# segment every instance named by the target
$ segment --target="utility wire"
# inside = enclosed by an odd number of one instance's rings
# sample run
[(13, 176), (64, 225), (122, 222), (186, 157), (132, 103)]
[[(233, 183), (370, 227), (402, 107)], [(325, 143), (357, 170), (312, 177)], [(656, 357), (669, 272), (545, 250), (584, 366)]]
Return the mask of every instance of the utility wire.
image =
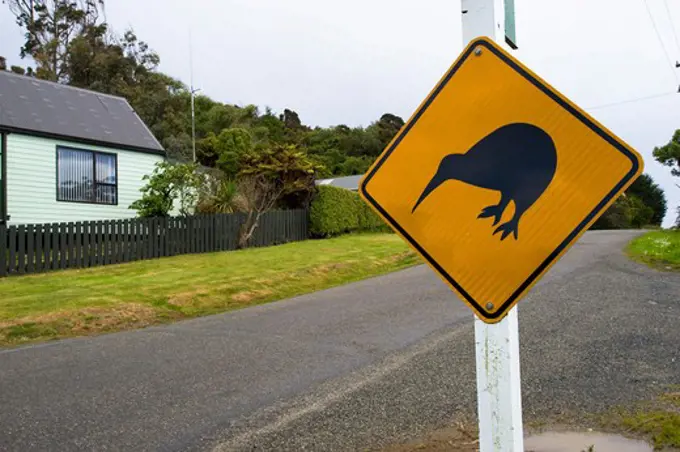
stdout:
[[(612, 107), (630, 103), (634, 103), (652, 99), (676, 95), (680, 93), (680, 89), (676, 92), (670, 92), (662, 93), (636, 98), (605, 104), (598, 105), (590, 107), (586, 107), (585, 110), (593, 110)], [(651, 22), (663, 51), (673, 73), (676, 83), (680, 84), (680, 80), (676, 72), (676, 68), (663, 42), (663, 40), (655, 22), (653, 16), (649, 7), (648, 0), (643, 0)], [(667, 0), (664, 0), (664, 4), (669, 18), (678, 50), (680, 51), (680, 41), (674, 26)]]
[(648, 0), (643, 0), (649, 16), (651, 22), (655, 31), (660, 44), (662, 49), (669, 64), (676, 82), (676, 83), (680, 84), (680, 79), (679, 79), (675, 69), (675, 66), (665, 46), (664, 45), (663, 40), (652, 15), (651, 11), (649, 7)]
[(671, 26), (675, 41), (679, 54), (680, 56), (680, 40), (676, 31), (675, 25), (674, 24), (672, 15), (670, 9), (668, 5), (668, 0), (664, 0), (664, 3), (668, 16)]
[(589, 107), (586, 107), (585, 110), (592, 110), (604, 108), (607, 108), (624, 104), (637, 102), (674, 95), (679, 94), (675, 92), (667, 92), (665, 93), (661, 93), (653, 95), (643, 97), (630, 99), (616, 102)]

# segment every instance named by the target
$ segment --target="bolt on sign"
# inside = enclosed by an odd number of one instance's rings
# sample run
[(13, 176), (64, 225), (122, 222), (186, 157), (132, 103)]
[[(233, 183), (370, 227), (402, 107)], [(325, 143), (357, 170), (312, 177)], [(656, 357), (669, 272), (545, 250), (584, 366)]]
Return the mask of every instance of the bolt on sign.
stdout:
[(401, 237), (407, 241), (481, 319), (488, 323), (498, 322), (643, 171), (643, 161), (638, 153), (489, 39), (480, 38), (471, 42), (362, 179), (359, 190), (362, 197)]

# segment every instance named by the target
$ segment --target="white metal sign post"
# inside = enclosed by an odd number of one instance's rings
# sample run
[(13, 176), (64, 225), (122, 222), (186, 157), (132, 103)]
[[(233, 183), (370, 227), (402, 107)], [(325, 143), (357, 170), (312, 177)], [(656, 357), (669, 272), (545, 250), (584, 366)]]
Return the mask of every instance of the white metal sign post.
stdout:
[[(515, 306), (501, 322), (494, 324), (485, 323), (475, 316), (474, 326), (475, 330), (477, 388), (480, 452), (523, 452), (523, 438), (517, 307)], [(462, 5), (463, 45), (482, 35), (486, 36), (501, 44), (505, 39), (505, 9), (504, 0), (461, 0)]]

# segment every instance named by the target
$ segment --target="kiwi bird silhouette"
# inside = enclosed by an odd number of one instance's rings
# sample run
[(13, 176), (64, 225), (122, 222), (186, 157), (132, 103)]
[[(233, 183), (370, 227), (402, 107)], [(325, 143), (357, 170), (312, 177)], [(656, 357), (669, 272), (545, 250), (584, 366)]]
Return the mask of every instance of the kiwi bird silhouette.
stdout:
[(500, 203), (483, 208), (478, 218), (494, 217), (493, 227), (499, 223), (505, 210), (511, 201), (515, 204), (515, 211), (512, 219), (496, 228), (492, 234), (501, 233), (501, 241), (512, 233), (517, 240), (519, 223), (523, 215), (541, 196), (552, 181), (557, 165), (556, 149), (552, 139), (542, 128), (526, 123), (512, 123), (499, 128), (480, 140), (464, 154), (449, 154), (442, 159), (436, 172), (422, 193), (412, 209), (412, 214), (429, 195), (446, 181), (457, 180), (477, 187), (500, 191)]

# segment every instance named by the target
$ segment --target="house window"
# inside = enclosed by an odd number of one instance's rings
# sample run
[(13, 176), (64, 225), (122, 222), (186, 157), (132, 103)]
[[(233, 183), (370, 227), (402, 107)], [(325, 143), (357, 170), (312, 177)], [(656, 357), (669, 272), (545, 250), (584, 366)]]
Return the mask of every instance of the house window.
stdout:
[(62, 147), (57, 147), (57, 201), (78, 202), (111, 205), (117, 205), (117, 155)]

